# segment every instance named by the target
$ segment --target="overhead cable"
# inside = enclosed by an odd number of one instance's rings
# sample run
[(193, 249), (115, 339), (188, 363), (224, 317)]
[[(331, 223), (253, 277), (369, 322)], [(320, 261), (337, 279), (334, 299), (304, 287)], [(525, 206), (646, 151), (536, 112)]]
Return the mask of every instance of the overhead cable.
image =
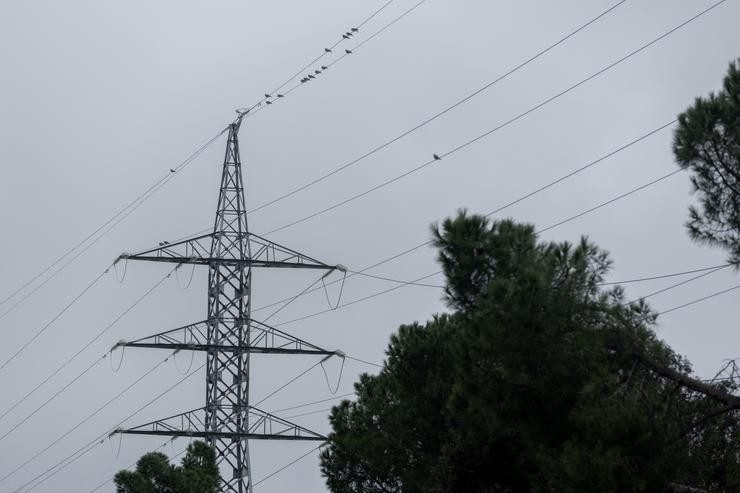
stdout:
[[(273, 94), (265, 94), (265, 98), (251, 107), (245, 110), (246, 117), (253, 116), (260, 111), (275, 103), (279, 100), (282, 101), (287, 96), (294, 91), (305, 84), (315, 79), (320, 74), (331, 68), (346, 57), (395, 24), (426, 2), (428, 0), (420, 0), (419, 2), (395, 18), (362, 42), (351, 49), (346, 49), (344, 53), (333, 61), (321, 66), (312, 73), (309, 71), (307, 76), (301, 79), (300, 82), (282, 93), (275, 96), (278, 99), (270, 99)], [(324, 54), (317, 58), (316, 61), (331, 52), (341, 41), (333, 45), (329, 48), (325, 48)], [(349, 34), (354, 34), (348, 31), (343, 37), (342, 42), (345, 38), (349, 40)], [(290, 81), (294, 79), (310, 66), (307, 65), (302, 71), (294, 76)]]
[[(14, 491), (20, 491), (48, 474), (54, 475), (62, 470), (81, 457), (80, 452), (86, 449), (92, 445), (96, 446), (99, 441), (108, 437), (108, 435), (128, 420), (135, 416), (191, 377), (207, 366), (205, 363), (187, 375), (143, 405), (103, 433), (99, 435), (79, 449), (36, 476)], [(57, 442), (54, 442), (21, 466), (23, 467)], [(168, 357), (163, 362), (158, 364), (157, 367), (167, 361)], [(6, 479), (1, 477), (0, 482)], [(62, 463), (64, 467), (59, 467)], [(11, 474), (15, 474), (14, 470)]]
[(94, 286), (98, 283), (99, 280), (109, 272), (110, 267), (108, 267), (96, 277), (60, 311), (50, 320), (44, 325), (38, 329), (34, 335), (19, 348), (4, 362), (0, 366), (0, 372), (10, 363), (14, 360), (26, 349), (34, 342), (57, 320), (67, 311), (83, 296)]
[(627, 1), (621, 0), (615, 4), (550, 45), (490, 82), (473, 92), (418, 124), (395, 137), (377, 146), (355, 159), (296, 188), (252, 209), (248, 213), (254, 213), (300, 192), (358, 163), (409, 135), (422, 128), (482, 93), (555, 48), (611, 12)]
[(87, 245), (50, 276), (44, 280), (18, 302), (0, 316), (2, 318), (55, 277), (75, 260), (88, 250), (120, 223), (140, 207), (153, 195), (169, 182), (174, 176), (184, 169), (191, 163), (228, 129), (225, 128), (194, 152), (177, 166), (170, 169), (167, 173), (134, 199), (122, 208), (92, 232), (64, 253), (40, 272), (14, 291), (0, 302), (0, 306), (16, 296), (46, 273), (87, 243)]
[(304, 454), (285, 465), (278, 469), (274, 471), (265, 477), (255, 482), (252, 486), (256, 486), (264, 482), (297, 463), (298, 462), (325, 446), (323, 442), (322, 444), (310, 450)]
[[(319, 61), (330, 53), (335, 48), (349, 39), (346, 35), (342, 35), (334, 44), (330, 45), (328, 49), (323, 49), (320, 55), (313, 59), (298, 70), (298, 71), (272, 90), (265, 94), (265, 97), (261, 98), (258, 102), (247, 108), (247, 111), (251, 111), (261, 106), (265, 101), (269, 100), (273, 97), (277, 97), (279, 91), (302, 74), (308, 69), (312, 67)], [(349, 29), (355, 29), (351, 32), (356, 32), (371, 20), (392, 4), (396, 0), (389, 0), (367, 17), (360, 23)]]
[(434, 153), (433, 158), (398, 175), (368, 189), (301, 218), (269, 231), (266, 236), (304, 222), (331, 211), (398, 181), (474, 144), (556, 100), (650, 47), (712, 10), (728, 0), (720, 0), (720, 1), (678, 25), (649, 42), (634, 50), (587, 77), (501, 124), (449, 150), (438, 155)]
[[(554, 186), (603, 162), (617, 154), (624, 151), (671, 126), (677, 121), (674, 119), (649, 131), (592, 161), (561, 176), (536, 189), (521, 196), (485, 214), (487, 218), (528, 199)], [(368, 271), (432, 244), (432, 240), (428, 240), (363, 268), (358, 271), (350, 272), (347, 277), (349, 278)], [(288, 298), (255, 308), (252, 312), (257, 312), (285, 302), (292, 298)], [(414, 285), (419, 283), (405, 281), (404, 285)], [(307, 294), (317, 290), (317, 289), (306, 291)], [(330, 285), (337, 281), (332, 281), (326, 284)]]
[(178, 269), (178, 265), (157, 282), (131, 305), (127, 308), (102, 330), (97, 334), (81, 348), (32, 389), (10, 407), (3, 412), (0, 416), (1, 420), (37, 391), (40, 388), (70, 364), (83, 352), (118, 323), (120, 320), (132, 310), (142, 301), (147, 297), (167, 279), (171, 277), (172, 272)]

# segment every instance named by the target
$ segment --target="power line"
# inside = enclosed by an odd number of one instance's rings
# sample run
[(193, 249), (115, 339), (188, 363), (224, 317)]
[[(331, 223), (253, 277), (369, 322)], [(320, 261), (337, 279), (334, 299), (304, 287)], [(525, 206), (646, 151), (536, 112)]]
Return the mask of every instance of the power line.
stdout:
[(8, 364), (14, 360), (31, 344), (39, 337), (58, 319), (68, 310), (102, 278), (109, 271), (110, 267), (108, 267), (94, 279), (59, 312), (48, 322), (44, 325), (26, 342), (9, 357), (0, 367), (1, 372)]
[(171, 356), (168, 356), (148, 370), (129, 385), (94, 411), (81, 421), (39, 452), (34, 455), (12, 471), (1, 478), (0, 483), (3, 482), (55, 445), (78, 429), (84, 424), (97, 415), (127, 392), (168, 361)]
[(530, 114), (563, 96), (643, 51), (702, 16), (728, 0), (721, 0), (713, 5), (640, 47), (615, 61), (589, 76), (561, 91), (556, 94), (492, 129), (485, 132), (439, 155), (435, 154), (433, 158), (375, 186), (332, 205), (272, 230), (265, 234), (269, 235), (296, 225), (326, 213), (380, 189), (421, 170), (483, 139)]
[(369, 151), (357, 158), (311, 181), (254, 208), (248, 213), (254, 213), (304, 190), (358, 163), (420, 129), (475, 97), (534, 61), (588, 27), (627, 1), (622, 0), (571, 32), (508, 71), (502, 75), (451, 105), (415, 126)]
[(332, 408), (325, 408), (323, 409), (301, 413), (288, 416), (285, 416), (284, 419), (293, 419), (298, 417), (302, 417), (306, 416), (311, 415), (326, 413), (332, 410)]
[[(663, 315), (724, 294), (740, 288), (740, 283), (730, 288), (719, 291), (709, 295), (660, 312), (656, 315)], [(656, 295), (676, 288), (720, 270), (725, 267), (719, 267), (714, 270), (675, 284), (661, 290), (651, 293), (633, 301), (626, 303), (629, 305)], [(339, 309), (353, 304), (360, 303), (398, 289), (405, 286), (396, 286), (391, 288), (338, 306)], [(311, 318), (328, 312), (332, 310), (326, 310), (301, 317), (297, 319), (287, 321), (276, 325), (284, 325)], [(344, 356), (347, 358), (383, 369), (383, 365), (364, 360), (347, 355)], [(418, 278), (417, 281), (430, 277), (440, 272), (438, 272)]]
[(357, 275), (390, 282), (409, 285), (417, 286), (421, 287), (438, 288), (443, 288), (446, 286), (442, 285), (411, 282), (387, 277), (369, 274), (364, 272), (348, 270), (347, 272)]
[(664, 175), (636, 188), (624, 193), (598, 205), (549, 226), (538, 231), (537, 232), (538, 235), (571, 221), (581, 217), (592, 212), (640, 191), (673, 176), (684, 170), (678, 169), (674, 171)]
[[(69, 456), (63, 460), (64, 463), (58, 463), (51, 468), (46, 470), (43, 474), (38, 476), (31, 481), (24, 484), (12, 492), (17, 493), (29, 486), (30, 486), (25, 492), (31, 491), (58, 473), (65, 469), (74, 462), (81, 458), (104, 443), (105, 439), (103, 438), (99, 438), (87, 444), (70, 456)], [(41, 480), (31, 486), (31, 484), (40, 479)]]
[[(118, 427), (155, 402), (196, 373), (203, 369), (206, 365), (205, 363), (198, 368), (194, 370), (157, 396), (122, 420), (116, 425), (86, 444), (84, 446), (63, 459), (50, 468), (35, 477), (30, 481), (21, 486), (19, 489), (23, 489), (28, 485), (34, 482), (62, 464), (65, 464), (53, 473), (52, 475), (56, 474), (68, 466), (90, 450), (88, 450), (76, 457), (74, 457), (87, 447), (92, 446), (93, 449), (103, 441), (97, 442), (102, 438), (106, 437), (110, 432)], [(320, 361), (285, 384), (273, 391), (255, 405), (256, 406), (263, 402), (301, 377), (320, 364)], [(50, 448), (64, 437), (64, 436), (57, 440), (19, 467), (23, 467), (28, 463)], [(303, 407), (316, 403), (311, 403), (291, 408), (292, 409)], [(335, 399), (347, 396), (347, 395), (334, 397)], [(167, 357), (160, 365), (168, 360), (170, 356)], [(1, 478), (0, 482), (4, 481), (9, 475), (5, 478)], [(93, 492), (103, 486), (98, 486)], [(75, 429), (69, 431), (65, 436), (73, 431)], [(86, 420), (92, 418), (91, 414)], [(10, 473), (10, 474), (14, 474), (18, 469), (17, 470)], [(351, 357), (346, 356), (347, 358), (356, 359)], [(133, 384), (130, 387), (138, 383), (138, 381)], [(103, 485), (110, 481), (108, 479)], [(326, 402), (324, 400), (317, 402)], [(44, 482), (48, 477), (43, 480)], [(98, 410), (95, 414), (101, 410)]]
[[(306, 407), (317, 404), (345, 398), (354, 395), (354, 392), (352, 392), (329, 398), (281, 409), (271, 411), (272, 414)], [(109, 478), (99, 484), (87, 493), (94, 493), (99, 490), (107, 484), (113, 481), (113, 478)], [(174, 440), (174, 438), (165, 442), (153, 450), (153, 452), (164, 448)], [(170, 457), (170, 460), (173, 460), (186, 452), (185, 448), (178, 453)], [(123, 469), (130, 469), (134, 467), (138, 461), (137, 460), (125, 468)]]
[(316, 451), (323, 447), (326, 444), (322, 444), (318, 446), (304, 454), (278, 469), (274, 471), (265, 477), (254, 483), (253, 486), (256, 486), (273, 477), (286, 469), (290, 467), (311, 454)]
[(88, 250), (113, 229), (142, 205), (153, 195), (169, 182), (174, 176), (184, 169), (192, 162), (225, 132), (225, 128), (199, 148), (187, 158), (126, 205), (91, 233), (68, 250), (40, 272), (14, 291), (0, 302), (0, 307), (44, 275), (90, 240), (92, 240), (84, 249), (72, 258), (34, 289), (1, 315), (0, 319), (4, 317), (11, 311), (55, 277), (82, 254)]
[[(540, 193), (558, 184), (603, 162), (609, 158), (641, 142), (676, 123), (675, 119), (651, 130), (643, 134), (627, 143), (568, 173), (495, 209), (484, 215), (489, 217), (515, 205)], [(419, 249), (432, 244), (432, 240), (428, 240), (377, 262), (358, 271), (353, 271), (346, 277), (349, 278), (402, 257)], [(287, 298), (253, 309), (253, 313), (278, 305), (292, 298)], [(321, 288), (307, 291), (306, 294), (316, 291)], [(326, 284), (330, 285), (339, 281), (331, 281)], [(415, 283), (406, 283), (410, 285)]]
[(319, 400), (307, 403), (289, 407), (275, 410), (271, 411), (273, 414), (301, 408), (306, 407), (317, 404), (331, 401), (355, 395), (354, 392), (344, 394), (340, 395), (331, 397), (326, 399)]
[[(100, 483), (95, 487), (87, 493), (93, 493), (99, 490), (107, 484), (113, 481), (113, 477), (111, 477)], [(169, 444), (173, 442), (176, 437), (172, 437), (174, 438), (168, 440), (161, 445), (150, 451), (155, 452), (161, 449), (163, 449)], [(186, 449), (182, 449), (179, 453), (172, 456), (169, 460), (173, 460), (181, 455), (186, 452)], [(132, 463), (124, 469), (128, 470), (133, 468), (138, 463), (138, 459)], [(45, 479), (35, 485), (34, 488), (42, 483)]]
[(271, 392), (255, 404), (254, 403), (254, 407), (256, 407), (288, 386), (318, 366), (324, 361), (322, 359), (287, 382)]
[(707, 300), (721, 295), (735, 290), (740, 288), (740, 284), (737, 285), (711, 294), (691, 301), (671, 308), (660, 312), (657, 314), (658, 316), (667, 314), (672, 312)]
[(4, 434), (0, 436), (0, 441), (4, 440), (9, 435), (29, 420), (49, 404), (53, 400), (58, 396), (65, 391), (107, 357), (107, 353), (102, 356), (103, 357), (98, 358), (90, 365), (64, 386), (62, 387), (50, 397), (45, 400), (42, 404), (37, 407), (30, 413), (26, 415), (23, 419), (8, 430)]
[(697, 275), (690, 278), (686, 280), (675, 283), (667, 287), (650, 293), (639, 298), (629, 302), (628, 305), (631, 305), (639, 302), (645, 299), (662, 293), (676, 288), (717, 272), (725, 268), (726, 267), (718, 267), (714, 269)]
[[(347, 359), (349, 359), (362, 363), (380, 368), (383, 368), (383, 365), (374, 363), (361, 359), (347, 355)], [(366, 297), (366, 299), (369, 299), (375, 296), (370, 296), (372, 297)], [(389, 291), (384, 291), (386, 292), (390, 291), (388, 290)]]
[(171, 274), (180, 266), (178, 265), (156, 283), (101, 331), (61, 365), (19, 400), (1, 414), (0, 419), (1, 420), (37, 391), (40, 388), (65, 368), (83, 352), (113, 327), (126, 315), (163, 283), (166, 279), (170, 278)]
[(713, 266), (690, 270), (661, 275), (617, 281), (604, 282), (597, 284), (600, 286), (619, 285), (632, 283), (643, 282), (685, 275), (719, 269), (735, 265), (737, 264), (727, 263)]
[[(274, 93), (276, 96), (279, 91), (288, 84), (331, 52), (324, 49), (319, 56), (316, 57), (298, 70), (298, 71), (268, 93), (256, 103), (249, 107), (247, 111), (251, 111), (258, 107), (263, 103), (271, 98)], [(364, 19), (361, 23), (356, 25), (354, 29), (358, 30), (379, 14), (394, 2), (396, 0), (388, 0), (386, 3), (376, 10), (370, 15)], [(332, 50), (350, 38), (343, 35), (340, 39), (333, 44), (329, 46), (328, 50)]]
[[(678, 170), (669, 173), (611, 199), (601, 203), (582, 212), (569, 217), (554, 224), (535, 232), (536, 236), (540, 234), (567, 223), (631, 195), (676, 174), (682, 170)], [(353, 301), (338, 305), (335, 309), (341, 308), (364, 301), (415, 283), (439, 274), (443, 271), (439, 270), (434, 272), (413, 280)], [(324, 310), (276, 324), (274, 326), (280, 326), (290, 324), (326, 313), (334, 310)], [(428, 241), (426, 244), (432, 243)]]
[[(321, 66), (321, 71), (315, 70), (314, 74), (310, 74), (308, 77), (304, 77), (300, 82), (281, 94), (277, 96), (281, 100), (297, 89), (313, 79), (317, 75), (329, 69), (370, 41), (415, 10), (428, 0), (420, 0), (419, 2), (395, 18), (355, 47), (348, 50), (343, 54), (325, 66)], [(267, 101), (270, 98), (265, 98), (253, 106), (248, 109), (249, 113), (247, 116), (253, 116), (260, 111), (265, 109), (267, 104), (274, 104), (278, 99)], [(333, 50), (341, 41), (324, 50), (324, 54), (314, 60), (317, 61), (325, 55)], [(299, 73), (290, 80), (292, 80), (302, 73), (306, 69), (314, 63), (312, 63), (303, 68)], [(345, 34), (355, 34), (350, 31)], [(263, 107), (262, 102), (266, 103)], [(342, 41), (345, 39), (343, 35)]]
[[(116, 425), (86, 444), (82, 447), (32, 479), (14, 491), (18, 491), (33, 483), (50, 472), (61, 464), (65, 465), (51, 474), (54, 475), (62, 470), (81, 457), (81, 456), (74, 457), (81, 451), (109, 435), (109, 433), (148, 407), (201, 370), (206, 367), (205, 363), (197, 368), (168, 388), (130, 414)], [(22, 467), (55, 444), (53, 443), (20, 467)], [(3, 477), (0, 482), (5, 481)], [(168, 357), (163, 361), (167, 361)]]

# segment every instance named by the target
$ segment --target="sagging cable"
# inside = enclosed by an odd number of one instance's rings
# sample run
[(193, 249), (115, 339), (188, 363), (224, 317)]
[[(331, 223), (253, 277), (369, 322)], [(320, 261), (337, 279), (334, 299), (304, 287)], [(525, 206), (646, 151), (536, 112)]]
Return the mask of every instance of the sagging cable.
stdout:
[[(343, 373), (343, 369), (345, 364), (346, 356), (342, 351), (338, 350), (333, 354), (329, 355), (322, 359), (319, 363), (322, 369), (327, 385), (328, 390), (332, 395), (336, 395), (340, 386)], [(341, 364), (335, 388), (332, 390), (331, 383), (330, 385), (328, 374), (324, 366), (324, 362), (328, 360), (332, 356), (336, 356), (340, 357), (342, 361)]]
[(190, 286), (192, 282), (194, 275), (195, 268), (195, 264), (193, 264), (192, 267), (190, 275), (188, 280), (185, 284), (184, 287), (180, 280), (179, 275), (176, 270), (176, 276), (177, 282), (180, 288), (184, 290), (187, 290)]
[[(172, 357), (177, 372), (182, 376), (188, 374), (192, 368), (194, 361), (195, 351), (190, 351), (191, 356), (189, 365), (186, 371), (182, 372), (179, 367), (176, 356), (180, 349), (176, 349)], [(192, 342), (187, 344), (193, 344)]]
[[(127, 273), (128, 257), (129, 256), (121, 255), (114, 261), (113, 266), (115, 273), (116, 278), (119, 284), (124, 282)], [(117, 266), (120, 260), (124, 260), (123, 272), (119, 277), (118, 267)]]
[[(113, 373), (117, 373), (121, 368), (124, 356), (126, 346), (127, 342), (124, 340), (120, 340), (111, 348), (109, 352), (110, 358), (109, 360), (111, 369)], [(121, 349), (121, 355), (118, 363), (114, 368), (113, 356), (113, 352), (120, 347)]]
[[(119, 458), (122, 446), (123, 434), (121, 433), (111, 433), (108, 437), (108, 441), (110, 445), (113, 454), (115, 458)], [(116, 447), (113, 443), (113, 435), (118, 435), (118, 443)]]
[[(334, 269), (330, 270), (321, 277), (321, 280), (325, 295), (330, 310), (336, 310), (340, 304), (347, 275), (348, 270), (345, 266), (341, 265), (337, 265)], [(343, 277), (342, 277), (337, 300), (335, 304), (332, 304), (329, 295), (327, 287), (325, 280), (335, 269), (343, 273)]]

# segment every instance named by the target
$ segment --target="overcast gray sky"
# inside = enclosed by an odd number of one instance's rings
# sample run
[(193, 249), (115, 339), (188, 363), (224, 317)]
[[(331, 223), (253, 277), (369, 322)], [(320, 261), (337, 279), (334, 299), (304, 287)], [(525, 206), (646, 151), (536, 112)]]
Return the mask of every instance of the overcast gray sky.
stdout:
[[(234, 108), (252, 105), (386, 1), (249, 1), (0, 1), (0, 223), (5, 239), (0, 244), (0, 300), (90, 233), (223, 128), (234, 116)], [(486, 213), (669, 122), (697, 96), (719, 88), (728, 62), (740, 55), (739, 4), (730, 0), (630, 59), (476, 143), (390, 185), (322, 215), (271, 235), (272, 239), (330, 263), (361, 269), (428, 240), (429, 225), (463, 207)], [(430, 0), (309, 83), (244, 121), (240, 134), (248, 203), (253, 208), (356, 158), (490, 82), (617, 2), (612, 1)], [(594, 73), (715, 3), (702, 0), (628, 0), (592, 26), (435, 122), (327, 180), (250, 216), (250, 228), (257, 233), (270, 231), (371, 188), (508, 121)], [(224, 144), (223, 136), (143, 205), (42, 288), (5, 316), (18, 297), (0, 306), (0, 360), (4, 362), (122, 253), (192, 234), (212, 224)], [(691, 198), (688, 176), (680, 174), (543, 234), (543, 239), (574, 241), (585, 234), (613, 254), (613, 281), (722, 264), (724, 253), (691, 243), (682, 227)], [(132, 304), (172, 267), (131, 263), (121, 284), (112, 270), (0, 373), (1, 414)], [(560, 184), (498, 214), (546, 227), (675, 170), (668, 128)], [(167, 356), (161, 351), (129, 350), (117, 374), (105, 359), (0, 442), (0, 478), (10, 474)], [(402, 323), (424, 320), (444, 309), (439, 288), (409, 286), (348, 307), (279, 327), (326, 348), (339, 348), (359, 358), (380, 364), (389, 335)], [(205, 318), (205, 272), (197, 269), (187, 290), (188, 268), (156, 289), (51, 381), (0, 420), (1, 437), (121, 339), (133, 339)], [(725, 358), (740, 357), (736, 292), (659, 317), (659, 336), (691, 360), (699, 376), (711, 376)], [(189, 355), (178, 355), (176, 367), (171, 359), (124, 396), (6, 479), (0, 479), (0, 491), (12, 491), (98, 436), (179, 380), (190, 364)], [(38, 492), (90, 490), (164, 440), (126, 436), (116, 457), (117, 441), (102, 444), (34, 490)], [(251, 401), (257, 401), (316, 361), (303, 357), (253, 357)], [(198, 373), (129, 421), (129, 427), (203, 405), (204, 376)], [(259, 492), (325, 491), (315, 453), (255, 488)], [(317, 278), (309, 272), (256, 273), (252, 303), (258, 307), (296, 293)], [(739, 276), (724, 270), (649, 299), (659, 312), (736, 284)], [(319, 368), (260, 405), (268, 411), (332, 397)], [(253, 478), (257, 481), (312, 448), (310, 444), (252, 443)], [(415, 279), (437, 270), (432, 249), (422, 248), (368, 272), (400, 279)], [(418, 1), (396, 0), (334, 52), (351, 49)], [(278, 324), (328, 308), (323, 291), (301, 298), (269, 321)], [(345, 284), (343, 303), (395, 286), (385, 281), (354, 277)], [(359, 373), (377, 368), (348, 360), (337, 394), (349, 393)], [(330, 431), (325, 411), (291, 419), (322, 434)], [(681, 278), (628, 285), (628, 295), (637, 297), (670, 285)], [(332, 401), (281, 413), (286, 416), (324, 410)], [(177, 454), (188, 443), (182, 438), (163, 451)], [(339, 362), (326, 365), (334, 386)], [(440, 284), (440, 275), (425, 282)]]

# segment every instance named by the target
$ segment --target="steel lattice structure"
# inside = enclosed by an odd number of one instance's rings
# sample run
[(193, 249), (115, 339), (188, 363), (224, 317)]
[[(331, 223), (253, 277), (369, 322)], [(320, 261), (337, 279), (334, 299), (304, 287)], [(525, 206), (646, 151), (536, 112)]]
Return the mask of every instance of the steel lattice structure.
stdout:
[(249, 406), (250, 355), (254, 353), (318, 355), (327, 358), (341, 352), (326, 350), (252, 319), (251, 312), (252, 268), (302, 268), (329, 271), (344, 268), (326, 264), (249, 232), (239, 149), (238, 134), (244, 112), (229, 128), (213, 233), (174, 243), (162, 243), (159, 247), (134, 254), (123, 254), (118, 259), (167, 262), (208, 266), (208, 304), (206, 320), (130, 342), (120, 342), (117, 346), (206, 351), (206, 392), (205, 407), (128, 429), (118, 429), (116, 433), (199, 437), (215, 447), (222, 477), (220, 489), (224, 492), (251, 493), (252, 485), (248, 439), (327, 440), (324, 436)]

